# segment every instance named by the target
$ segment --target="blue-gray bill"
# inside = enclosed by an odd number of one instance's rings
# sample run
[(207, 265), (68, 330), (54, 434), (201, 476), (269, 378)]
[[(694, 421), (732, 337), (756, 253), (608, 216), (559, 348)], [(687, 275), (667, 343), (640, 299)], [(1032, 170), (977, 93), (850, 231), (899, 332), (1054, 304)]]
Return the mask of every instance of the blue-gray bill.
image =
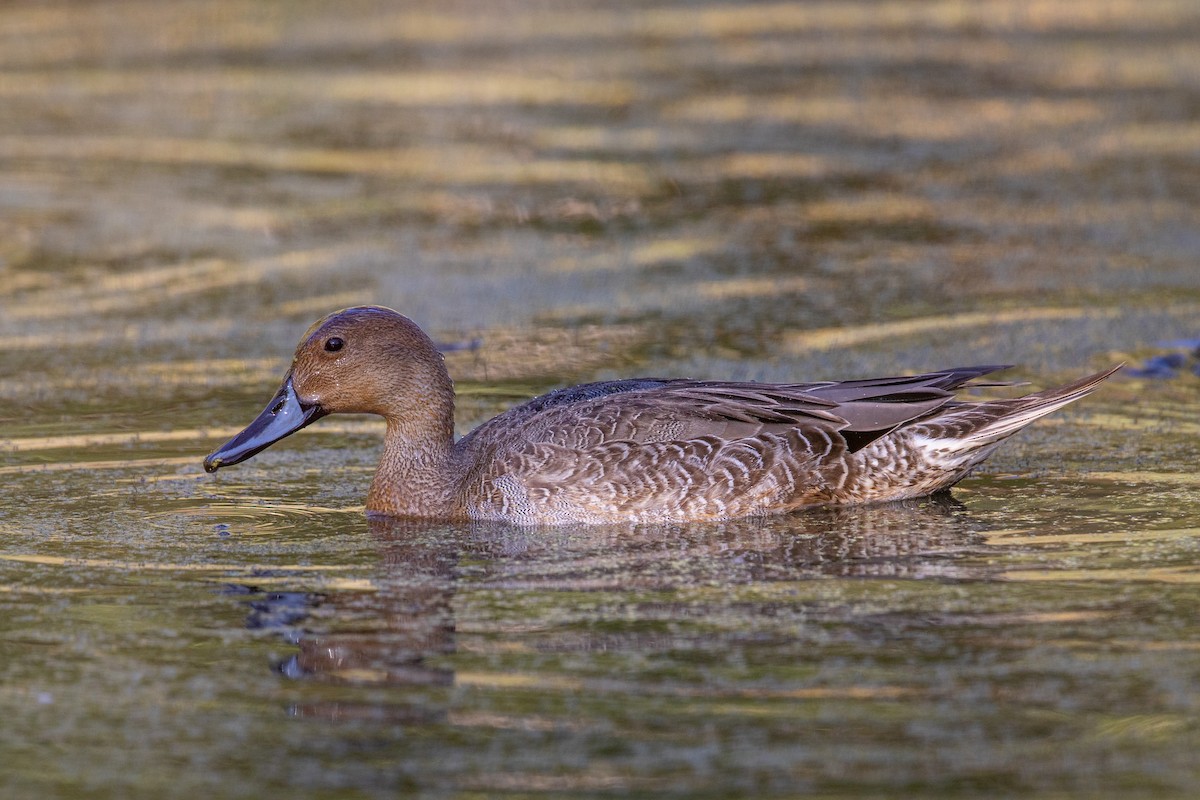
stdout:
[(239, 463), (250, 458), (262, 450), (324, 416), (325, 412), (319, 405), (302, 403), (296, 394), (289, 376), (270, 403), (247, 427), (204, 459), (204, 469), (211, 473), (222, 467)]

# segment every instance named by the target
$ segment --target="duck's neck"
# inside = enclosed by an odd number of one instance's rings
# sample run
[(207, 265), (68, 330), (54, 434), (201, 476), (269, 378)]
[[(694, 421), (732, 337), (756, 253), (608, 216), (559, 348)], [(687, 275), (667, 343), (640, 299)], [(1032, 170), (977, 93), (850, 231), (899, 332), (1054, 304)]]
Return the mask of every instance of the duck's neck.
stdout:
[(402, 416), (388, 416), (383, 453), (366, 501), (366, 512), (401, 517), (456, 519), (461, 516), (458, 499), (458, 484), (461, 477), (455, 467), (453, 435), (453, 399), (447, 402), (436, 402), (411, 408)]

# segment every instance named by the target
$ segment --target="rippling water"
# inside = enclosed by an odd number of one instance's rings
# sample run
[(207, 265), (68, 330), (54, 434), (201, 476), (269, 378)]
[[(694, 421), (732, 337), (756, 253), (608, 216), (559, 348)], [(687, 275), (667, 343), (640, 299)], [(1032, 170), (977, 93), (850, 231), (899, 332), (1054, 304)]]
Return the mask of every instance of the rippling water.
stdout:
[[(1200, 335), (1200, 161), (1200, 15), (1192, 3), (698, 3), (314, 4), (217, 2), (9, 4), (0, 11), (0, 796), (16, 797), (1190, 796), (1198, 780), (1200, 648), (1200, 383), (1187, 339)], [(520, 399), (571, 382), (643, 374), (809, 381), (1013, 361), (1012, 377), (1044, 387), (1114, 363), (1178, 354), (1174, 378), (1116, 378), (1095, 395), (1023, 433), (946, 499), (712, 525), (531, 529), (368, 523), (360, 509), (379, 449), (379, 422), (329, 418), (236, 468), (205, 476), (199, 460), (262, 408), (310, 320), (359, 301), (398, 307), (447, 345), (461, 433)]]

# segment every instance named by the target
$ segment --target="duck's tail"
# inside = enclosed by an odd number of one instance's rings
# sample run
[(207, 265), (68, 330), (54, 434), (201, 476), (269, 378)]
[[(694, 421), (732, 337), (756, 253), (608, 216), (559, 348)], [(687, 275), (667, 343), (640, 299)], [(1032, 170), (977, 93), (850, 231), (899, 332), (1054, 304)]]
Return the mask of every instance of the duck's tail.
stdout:
[(1018, 398), (981, 403), (973, 406), (963, 414), (964, 419), (977, 423), (961, 437), (964, 448), (971, 449), (1002, 441), (1038, 419), (1090, 394), (1103, 382), (1124, 366), (1118, 365), (1109, 369), (1085, 377), (1071, 383)]
[(974, 403), (963, 403), (914, 426), (919, 446), (930, 460), (944, 471), (947, 487), (960, 480), (989, 455), (1006, 439), (1033, 422), (1089, 394), (1124, 365), (1118, 366), (1087, 376), (1069, 384), (1017, 398)]

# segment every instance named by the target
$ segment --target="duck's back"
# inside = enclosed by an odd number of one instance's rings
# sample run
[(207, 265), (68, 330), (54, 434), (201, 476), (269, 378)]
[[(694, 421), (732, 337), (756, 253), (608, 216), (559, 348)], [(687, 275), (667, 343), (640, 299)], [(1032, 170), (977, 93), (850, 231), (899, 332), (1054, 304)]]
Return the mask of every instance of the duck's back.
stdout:
[(463, 489), (470, 516), (530, 523), (624, 520), (669, 521), (727, 518), (834, 501), (852, 457), (893, 430), (956, 404), (950, 390), (997, 367), (976, 367), (900, 378), (785, 385), (644, 378), (586, 384), (552, 392), (517, 406), (479, 427), (456, 445), (459, 457), (470, 466)]

